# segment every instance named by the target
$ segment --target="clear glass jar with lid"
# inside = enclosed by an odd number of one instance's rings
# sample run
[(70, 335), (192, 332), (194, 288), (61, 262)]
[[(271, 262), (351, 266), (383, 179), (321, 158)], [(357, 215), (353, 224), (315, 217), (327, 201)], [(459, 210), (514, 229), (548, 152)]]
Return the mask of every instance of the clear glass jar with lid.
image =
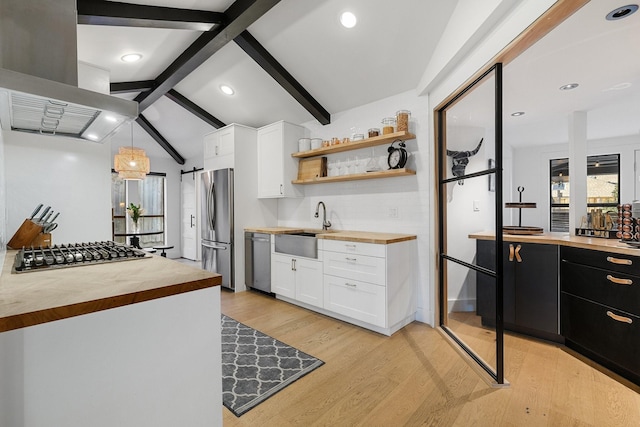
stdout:
[(409, 110), (400, 110), (396, 112), (397, 132), (404, 131), (408, 131), (409, 129), (409, 118), (411, 114)]
[(390, 134), (394, 132), (394, 127), (396, 123), (396, 121), (395, 117), (389, 117), (382, 119), (383, 128), (382, 130), (382, 134), (385, 135)]

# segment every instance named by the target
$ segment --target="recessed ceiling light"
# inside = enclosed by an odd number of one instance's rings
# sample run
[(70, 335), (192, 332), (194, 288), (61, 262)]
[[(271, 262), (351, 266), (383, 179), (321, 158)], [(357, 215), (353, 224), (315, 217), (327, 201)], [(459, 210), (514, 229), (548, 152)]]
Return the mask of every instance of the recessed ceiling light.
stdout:
[(343, 26), (347, 28), (353, 28), (357, 23), (357, 19), (355, 15), (351, 12), (343, 12), (340, 17), (340, 21)]
[(571, 90), (576, 88), (580, 85), (577, 83), (570, 83), (572, 84), (567, 84), (560, 87), (559, 89), (562, 90)]
[(516, 117), (522, 116), (526, 113), (525, 112), (519, 111), (517, 112), (515, 112), (511, 114), (511, 116)]
[(142, 59), (142, 55), (138, 53), (130, 53), (122, 56), (121, 59), (122, 61), (130, 63), (138, 61), (141, 59)]
[(224, 94), (229, 95), (233, 95), (234, 93), (234, 91), (230, 86), (226, 85), (220, 85), (220, 89)]
[(633, 4), (620, 7), (615, 9), (606, 15), (606, 20), (612, 21), (622, 19), (627, 17), (634, 13), (638, 10), (638, 5)]

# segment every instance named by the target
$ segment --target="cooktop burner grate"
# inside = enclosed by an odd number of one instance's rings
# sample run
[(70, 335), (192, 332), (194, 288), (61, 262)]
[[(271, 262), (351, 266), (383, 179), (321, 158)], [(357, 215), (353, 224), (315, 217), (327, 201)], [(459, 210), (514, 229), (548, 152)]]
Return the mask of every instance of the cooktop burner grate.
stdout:
[(42, 248), (23, 248), (16, 254), (13, 271), (19, 273), (71, 267), (141, 259), (151, 256), (146, 252), (127, 245), (119, 244), (111, 241), (88, 243), (78, 243)]

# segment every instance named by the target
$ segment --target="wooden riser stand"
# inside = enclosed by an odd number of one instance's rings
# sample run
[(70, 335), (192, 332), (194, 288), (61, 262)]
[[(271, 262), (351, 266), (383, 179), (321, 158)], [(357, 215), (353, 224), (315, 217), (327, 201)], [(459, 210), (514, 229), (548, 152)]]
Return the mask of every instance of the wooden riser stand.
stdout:
[(47, 247), (51, 246), (51, 233), (42, 233), (43, 229), (42, 226), (37, 224), (30, 219), (26, 219), (13, 236), (6, 246), (10, 249), (21, 249), (24, 247)]

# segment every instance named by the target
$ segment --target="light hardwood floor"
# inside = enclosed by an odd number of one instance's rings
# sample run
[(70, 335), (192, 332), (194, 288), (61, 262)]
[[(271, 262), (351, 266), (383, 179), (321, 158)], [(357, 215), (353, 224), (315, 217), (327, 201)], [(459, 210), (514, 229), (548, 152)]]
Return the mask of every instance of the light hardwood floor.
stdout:
[(506, 376), (512, 386), (507, 389), (493, 389), (485, 384), (436, 330), (424, 324), (414, 322), (389, 338), (251, 291), (238, 293), (222, 291), (222, 313), (321, 359), (325, 364), (238, 418), (224, 407), (224, 427), (245, 426), (543, 426), (640, 426), (640, 395), (637, 388), (627, 387), (565, 351), (564, 347), (511, 334), (505, 338)]

